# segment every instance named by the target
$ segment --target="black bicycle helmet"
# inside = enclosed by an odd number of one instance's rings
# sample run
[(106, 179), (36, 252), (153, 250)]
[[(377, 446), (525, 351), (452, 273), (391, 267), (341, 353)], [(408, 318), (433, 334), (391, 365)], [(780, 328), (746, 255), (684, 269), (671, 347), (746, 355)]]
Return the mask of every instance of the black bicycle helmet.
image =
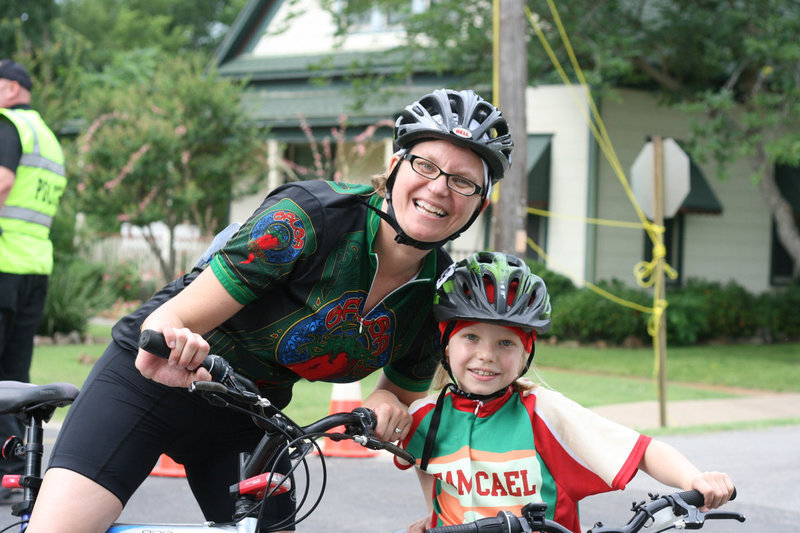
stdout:
[(551, 305), (544, 281), (533, 273), (522, 259), (508, 254), (492, 252), (478, 252), (450, 266), (439, 278), (433, 309), (436, 320), (440, 322), (459, 320), (488, 322), (506, 326), (518, 327), (528, 332), (535, 331), (538, 335), (547, 332), (551, 324)]
[(433, 242), (422, 242), (409, 237), (396, 221), (392, 200), (392, 191), (399, 164), (387, 179), (386, 186), (387, 213), (377, 212), (398, 232), (395, 241), (425, 250), (437, 248), (456, 238), (469, 228), (481, 213), (492, 185), (503, 178), (511, 163), (511, 153), (513, 145), (507, 122), (498, 109), (471, 90), (458, 91), (446, 89), (438, 89), (406, 107), (396, 121), (394, 131), (394, 151), (408, 151), (414, 144), (427, 140), (441, 139), (471, 149), (487, 164), (489, 182), (484, 184), (480, 204), (466, 224), (456, 232), (441, 241)]
[(416, 102), (406, 107), (395, 123), (394, 136), (395, 150), (407, 148), (419, 141), (426, 139), (443, 139), (472, 150), (485, 160), (490, 169), (492, 184), (503, 178), (511, 163), (511, 154), (513, 146), (508, 124), (500, 110), (471, 90), (458, 91), (446, 89), (439, 89), (422, 97)]

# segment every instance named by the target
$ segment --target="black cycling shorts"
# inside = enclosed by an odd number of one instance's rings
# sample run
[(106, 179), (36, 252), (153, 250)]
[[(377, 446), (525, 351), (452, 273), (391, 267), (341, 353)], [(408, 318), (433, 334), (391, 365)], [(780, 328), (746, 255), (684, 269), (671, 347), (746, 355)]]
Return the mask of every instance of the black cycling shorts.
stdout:
[[(184, 465), (188, 482), (207, 520), (223, 523), (231, 520), (234, 506), (228, 487), (238, 481), (239, 452), (253, 450), (263, 435), (248, 416), (225, 408), (212, 406), (206, 400), (183, 389), (167, 387), (143, 377), (134, 366), (135, 356), (112, 341), (103, 356), (95, 365), (74, 404), (70, 409), (52, 452), (50, 466), (72, 470), (96, 482), (116, 495), (124, 505), (150, 473), (162, 453)], [(264, 504), (275, 508), (276, 521), (294, 511), (293, 495), (287, 494), (271, 498)], [(271, 400), (282, 408), (290, 396), (290, 390), (281, 389), (283, 403), (277, 397)]]

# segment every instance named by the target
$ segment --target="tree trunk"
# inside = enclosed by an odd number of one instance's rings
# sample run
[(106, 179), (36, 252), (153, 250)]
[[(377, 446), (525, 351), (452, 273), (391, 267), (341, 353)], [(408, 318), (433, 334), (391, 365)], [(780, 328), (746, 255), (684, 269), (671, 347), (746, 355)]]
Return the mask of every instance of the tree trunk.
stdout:
[(162, 252), (157, 242), (149, 224), (145, 226), (142, 226), (143, 233), (148, 246), (155, 257), (157, 258), (161, 271), (166, 283), (172, 280), (173, 272), (168, 263), (164, 260)]

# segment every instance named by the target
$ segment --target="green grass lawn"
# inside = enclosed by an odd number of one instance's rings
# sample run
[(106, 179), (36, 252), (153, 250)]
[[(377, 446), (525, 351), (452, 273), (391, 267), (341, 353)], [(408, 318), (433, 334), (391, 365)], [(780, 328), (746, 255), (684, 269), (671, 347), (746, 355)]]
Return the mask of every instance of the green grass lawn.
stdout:
[[(789, 392), (800, 392), (800, 344), (796, 343), (759, 345), (713, 345), (667, 348), (667, 376), (669, 381), (674, 382), (758, 389)], [(653, 349), (616, 349), (572, 348), (544, 345), (537, 347), (535, 363), (542, 367), (618, 376), (653, 378), (654, 354)]]
[[(800, 382), (797, 378), (800, 367), (800, 344), (778, 344), (774, 345), (730, 345), (668, 348), (668, 401), (726, 397), (737, 393), (720, 387), (750, 388), (777, 391), (800, 391)], [(534, 361), (536, 370), (527, 374), (532, 380), (540, 380), (585, 406), (652, 400), (658, 399), (657, 386), (653, 377), (654, 357), (652, 349), (590, 348), (567, 348), (539, 343)], [(44, 345), (36, 347), (31, 372), (31, 381), (40, 384), (57, 381), (70, 382), (80, 387), (91, 369), (93, 363), (104, 351), (105, 343), (60, 346)], [(303, 424), (328, 414), (332, 384), (301, 382), (295, 386), (293, 400), (286, 413)], [(362, 398), (373, 389), (377, 378), (376, 374), (361, 381)], [(108, 337), (108, 326), (93, 326), (91, 334), (98, 338)], [(56, 420), (63, 419), (63, 413), (57, 413)]]

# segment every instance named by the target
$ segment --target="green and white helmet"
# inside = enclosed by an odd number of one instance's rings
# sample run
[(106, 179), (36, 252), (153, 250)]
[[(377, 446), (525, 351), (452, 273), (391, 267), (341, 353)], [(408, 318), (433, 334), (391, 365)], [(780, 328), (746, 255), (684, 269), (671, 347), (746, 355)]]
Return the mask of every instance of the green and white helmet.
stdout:
[(551, 308), (550, 299), (544, 282), (540, 277), (533, 274), (523, 260), (513, 255), (495, 252), (478, 252), (450, 266), (439, 278), (433, 308), (434, 316), (439, 323), (459, 320), (487, 322), (505, 326), (518, 327), (526, 331), (534, 331), (538, 334), (547, 333), (551, 324)]

